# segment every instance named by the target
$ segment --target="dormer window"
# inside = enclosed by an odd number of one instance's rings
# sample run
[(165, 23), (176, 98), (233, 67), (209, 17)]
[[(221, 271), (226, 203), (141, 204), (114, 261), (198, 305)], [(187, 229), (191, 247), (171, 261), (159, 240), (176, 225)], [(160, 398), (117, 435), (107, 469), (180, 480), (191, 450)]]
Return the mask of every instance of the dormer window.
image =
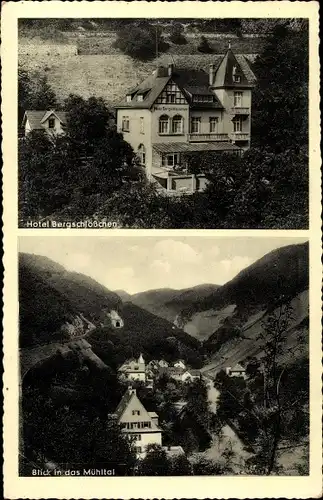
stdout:
[(240, 83), (241, 81), (241, 76), (239, 75), (234, 75), (233, 79), (235, 83)]
[(138, 94), (137, 99), (138, 102), (142, 102), (143, 100), (143, 94)]
[(211, 95), (194, 95), (193, 98), (193, 102), (207, 103), (208, 102), (212, 103), (214, 100), (213, 96)]
[(48, 128), (53, 129), (55, 128), (55, 118), (49, 118), (48, 123)]
[(126, 98), (126, 102), (131, 102), (132, 98), (132, 96), (131, 95), (127, 95)]

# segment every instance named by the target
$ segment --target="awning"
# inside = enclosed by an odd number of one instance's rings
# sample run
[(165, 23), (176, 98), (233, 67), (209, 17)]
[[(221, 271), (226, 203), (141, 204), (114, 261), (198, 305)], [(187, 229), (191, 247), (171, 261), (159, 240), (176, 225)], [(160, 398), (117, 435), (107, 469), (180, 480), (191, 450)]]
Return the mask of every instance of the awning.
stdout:
[(208, 151), (217, 151), (221, 152), (226, 151), (239, 151), (242, 149), (237, 146), (228, 142), (218, 142), (196, 143), (182, 143), (179, 142), (175, 143), (163, 143), (153, 144), (153, 148), (158, 154), (179, 153), (199, 152)]

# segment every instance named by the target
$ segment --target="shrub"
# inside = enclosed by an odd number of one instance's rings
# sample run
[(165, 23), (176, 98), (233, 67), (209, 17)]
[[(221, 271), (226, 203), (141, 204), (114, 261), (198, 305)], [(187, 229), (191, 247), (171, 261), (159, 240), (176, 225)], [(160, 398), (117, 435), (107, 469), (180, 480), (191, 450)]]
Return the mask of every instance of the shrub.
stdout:
[(208, 40), (203, 36), (201, 36), (201, 40), (199, 45), (198, 47), (198, 51), (202, 53), (212, 53), (214, 52), (212, 48), (209, 44)]

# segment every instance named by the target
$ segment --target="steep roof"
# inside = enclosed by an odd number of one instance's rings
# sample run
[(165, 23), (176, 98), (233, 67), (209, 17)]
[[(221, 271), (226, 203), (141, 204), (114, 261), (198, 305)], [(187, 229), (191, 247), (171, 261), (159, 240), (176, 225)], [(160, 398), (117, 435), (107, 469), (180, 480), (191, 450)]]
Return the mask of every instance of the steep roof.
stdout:
[[(151, 428), (140, 428), (140, 433), (147, 433), (157, 431), (161, 431), (153, 417), (159, 417), (155, 412), (148, 412), (136, 394), (136, 390), (129, 387), (126, 391), (121, 400), (114, 413), (115, 416), (120, 424), (124, 421), (131, 421), (135, 422), (139, 419), (140, 420), (151, 421)], [(139, 408), (142, 413), (141, 417), (136, 416), (128, 415), (128, 418), (125, 419), (126, 412), (129, 407), (135, 409)], [(133, 431), (136, 432), (136, 429), (123, 429), (124, 432), (128, 433)]]
[(43, 128), (42, 123), (52, 115), (50, 114), (55, 114), (57, 118), (62, 122), (60, 123), (66, 123), (66, 112), (53, 110), (26, 110), (23, 120), (23, 126), (25, 125), (27, 118), (29, 123), (32, 130), (42, 130)]
[(233, 367), (232, 366), (231, 371), (243, 371), (244, 373), (245, 369), (238, 363)]
[(136, 395), (137, 394), (130, 392), (128, 389), (124, 394), (117, 407), (114, 413), (119, 420), (130, 402), (132, 398), (134, 398)]
[[(194, 70), (175, 68), (170, 76), (166, 67), (159, 67), (147, 78), (136, 87), (126, 93), (132, 96), (132, 100), (128, 102), (124, 100), (119, 103), (117, 107), (124, 108), (129, 108), (150, 109), (169, 81), (174, 82), (182, 92), (188, 103), (196, 107), (204, 107), (206, 103), (208, 108), (224, 109), (222, 105), (213, 92), (209, 88), (209, 75), (202, 69)], [(192, 95), (208, 95), (213, 97), (213, 102), (203, 103), (193, 103)], [(135, 98), (140, 94), (145, 94), (143, 101), (139, 101)]]
[[(126, 99), (119, 103), (117, 107), (133, 108), (146, 109), (150, 109), (170, 79), (170, 76), (163, 74), (163, 76), (158, 76), (161, 74), (156, 70), (136, 87), (128, 92), (127, 91), (127, 95), (132, 95), (132, 101), (127, 103)], [(134, 97), (139, 94), (148, 92), (147, 94), (142, 102), (137, 101)]]
[[(253, 84), (249, 82), (243, 70), (236, 57), (230, 47), (220, 63), (215, 72), (215, 76), (214, 81), (212, 86), (217, 88), (224, 87), (240, 88), (243, 87), (253, 87)], [(239, 76), (240, 78), (239, 82), (234, 81), (234, 75)]]
[[(170, 76), (168, 70), (165, 66), (166, 61), (162, 58), (158, 61), (160, 65), (156, 70), (138, 85), (127, 92), (127, 95), (132, 95), (132, 100), (128, 103), (125, 99), (117, 105), (117, 108), (127, 108), (150, 109), (169, 81), (172, 80), (180, 89), (191, 107), (196, 108), (208, 108), (223, 109), (222, 105), (210, 88), (209, 81), (209, 66), (211, 63), (214, 67), (215, 79), (214, 86), (219, 87), (223, 86), (232, 87), (244, 87), (251, 88), (255, 85), (256, 78), (250, 65), (250, 61), (242, 54), (234, 54), (230, 48), (225, 55), (205, 55), (201, 65), (201, 56), (174, 57), (175, 65)], [(214, 98), (214, 102), (193, 102), (192, 95), (208, 95)], [(234, 67), (237, 75), (241, 77), (240, 82), (233, 82), (232, 72)], [(144, 101), (137, 101), (136, 96), (139, 94), (144, 94)]]

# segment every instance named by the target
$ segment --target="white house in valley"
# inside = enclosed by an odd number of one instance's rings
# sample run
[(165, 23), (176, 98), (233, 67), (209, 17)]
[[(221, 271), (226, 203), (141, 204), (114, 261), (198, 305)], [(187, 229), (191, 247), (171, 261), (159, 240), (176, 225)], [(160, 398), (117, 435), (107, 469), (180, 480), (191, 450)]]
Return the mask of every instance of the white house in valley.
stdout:
[(185, 361), (183, 360), (176, 360), (178, 361), (174, 362), (173, 366), (177, 368), (180, 368), (185, 369), (186, 367)]
[(129, 387), (122, 398), (115, 412), (115, 415), (123, 433), (135, 444), (136, 453), (138, 458), (144, 458), (146, 454), (147, 445), (153, 444), (162, 445), (162, 432), (158, 424), (158, 415), (154, 412), (148, 412), (139, 399), (136, 393), (136, 389)]
[(62, 111), (57, 111), (53, 110), (27, 110), (24, 115), (22, 123), (22, 127), (26, 137), (32, 130), (43, 130), (49, 134), (56, 135), (65, 134), (66, 118), (66, 113)]
[(246, 372), (245, 368), (243, 368), (241, 364), (238, 363), (232, 367), (227, 367), (226, 370), (225, 369), (227, 375), (231, 377), (240, 377), (245, 379), (246, 377)]
[(138, 359), (131, 359), (125, 362), (118, 370), (119, 374), (123, 379), (128, 380), (141, 381), (145, 383), (146, 381), (146, 368), (145, 361), (141, 353)]

